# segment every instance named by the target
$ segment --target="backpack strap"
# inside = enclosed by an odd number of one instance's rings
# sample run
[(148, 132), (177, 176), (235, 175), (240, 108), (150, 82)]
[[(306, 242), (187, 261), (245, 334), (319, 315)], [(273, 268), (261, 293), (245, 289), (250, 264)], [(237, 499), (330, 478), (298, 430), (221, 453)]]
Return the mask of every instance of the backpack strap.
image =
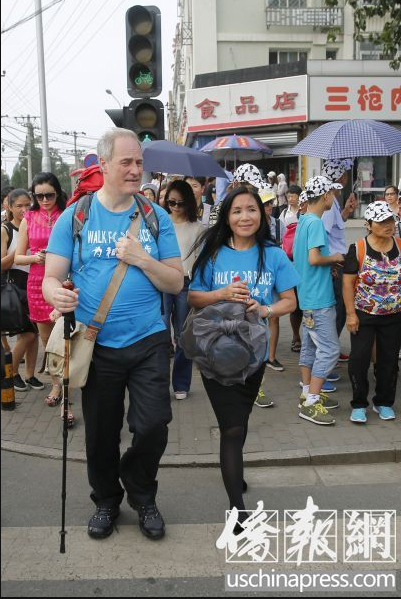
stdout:
[(93, 192), (80, 197), (76, 203), (73, 214), (72, 220), (73, 244), (78, 240), (79, 247), (78, 248), (78, 255), (80, 267), (81, 269), (83, 267), (82, 258), (82, 243), (81, 232), (84, 225), (89, 217), (90, 208), (93, 195)]
[(158, 218), (151, 201), (147, 197), (139, 193), (134, 195), (134, 197), (137, 202), (139, 210), (144, 221), (146, 225), (157, 243), (159, 234), (159, 225)]
[(363, 238), (362, 239), (358, 239), (355, 244), (356, 250), (356, 257), (358, 261), (358, 267), (360, 273), (362, 270), (363, 264), (366, 254), (366, 240), (367, 239)]

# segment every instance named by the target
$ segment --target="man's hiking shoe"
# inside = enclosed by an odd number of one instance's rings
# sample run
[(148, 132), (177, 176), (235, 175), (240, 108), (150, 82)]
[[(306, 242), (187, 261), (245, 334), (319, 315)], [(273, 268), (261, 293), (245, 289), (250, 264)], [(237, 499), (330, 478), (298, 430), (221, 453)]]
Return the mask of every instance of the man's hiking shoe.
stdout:
[(114, 522), (120, 513), (119, 506), (113, 507), (111, 508), (98, 505), (94, 514), (89, 521), (88, 526), (88, 534), (90, 537), (99, 539), (107, 537), (112, 534), (114, 526)]

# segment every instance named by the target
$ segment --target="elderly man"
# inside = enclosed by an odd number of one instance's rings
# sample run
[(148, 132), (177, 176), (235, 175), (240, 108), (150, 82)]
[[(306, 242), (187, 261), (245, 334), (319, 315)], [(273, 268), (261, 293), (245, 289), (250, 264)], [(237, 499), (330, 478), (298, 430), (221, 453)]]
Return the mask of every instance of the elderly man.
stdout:
[[(148, 538), (159, 539), (165, 534), (165, 525), (155, 502), (157, 487), (156, 477), (160, 460), (166, 447), (171, 413), (169, 390), (169, 338), (160, 311), (160, 292), (178, 294), (183, 285), (183, 274), (179, 250), (173, 227), (167, 213), (157, 205), (153, 205), (158, 221), (158, 236), (156, 240), (142, 219), (138, 239), (129, 232), (132, 219), (137, 218), (135, 195), (140, 188), (143, 166), (141, 147), (136, 134), (128, 130), (115, 128), (104, 134), (99, 141), (97, 151), (104, 180), (103, 186), (93, 195), (88, 219), (82, 229), (81, 263), (75, 250), (72, 233), (73, 205), (65, 211), (54, 227), (47, 249), (46, 270), (43, 289), (46, 300), (62, 313), (76, 311), (77, 320), (90, 324), (119, 261), (126, 262), (128, 268), (108, 315), (97, 337), (87, 383), (82, 392), (82, 404), (85, 423), (88, 478), (92, 489), (91, 498), (96, 505), (96, 512), (89, 521), (88, 535), (96, 539), (111, 535), (124, 493), (120, 478), (126, 490), (129, 504), (138, 511), (140, 529)], [(124, 415), (124, 398), (127, 387), (129, 395), (128, 424), (133, 437), (132, 444), (120, 460), (120, 436)], [(61, 284), (70, 272), (76, 288), (72, 291), (63, 288)]]
[[(349, 217), (354, 211), (357, 206), (357, 199), (352, 192), (341, 209), (339, 202), (341, 191), (337, 191), (332, 207), (322, 215), (322, 220), (328, 236), (330, 253), (339, 253), (345, 256), (348, 250), (345, 237), (345, 224)], [(353, 159), (345, 159), (341, 160), (325, 160), (322, 170), (322, 175), (334, 182), (340, 183), (344, 188), (348, 180), (348, 172), (352, 167), (353, 163)], [(345, 324), (346, 316), (342, 293), (342, 286), (343, 272), (341, 266), (336, 265), (332, 269), (332, 274), (334, 290), (336, 302), (336, 326), (338, 336), (340, 336)], [(328, 377), (328, 381), (333, 381), (338, 380), (339, 376), (334, 372)], [(339, 361), (346, 361), (349, 357), (340, 353)]]

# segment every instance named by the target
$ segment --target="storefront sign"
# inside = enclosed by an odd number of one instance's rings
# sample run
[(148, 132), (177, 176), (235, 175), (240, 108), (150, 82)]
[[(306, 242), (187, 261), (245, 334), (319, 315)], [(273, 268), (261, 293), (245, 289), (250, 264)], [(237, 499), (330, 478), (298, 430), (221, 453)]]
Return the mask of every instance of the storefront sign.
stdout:
[(401, 86), (399, 77), (369, 77), (360, 76), (356, 77), (310, 77), (310, 121), (324, 121), (354, 119), (371, 119), (388, 121), (401, 119)]
[(188, 132), (214, 131), (221, 129), (261, 126), (272, 124), (307, 122), (307, 75), (299, 76), (204, 88), (188, 90), (186, 104), (188, 112)]

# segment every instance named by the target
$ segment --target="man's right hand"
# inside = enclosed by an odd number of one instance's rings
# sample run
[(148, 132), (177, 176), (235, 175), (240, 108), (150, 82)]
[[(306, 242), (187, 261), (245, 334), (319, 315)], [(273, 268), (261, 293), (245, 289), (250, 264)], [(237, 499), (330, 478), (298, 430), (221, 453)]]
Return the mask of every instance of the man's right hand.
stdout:
[(69, 290), (64, 288), (60, 286), (54, 289), (52, 296), (52, 302), (51, 302), (55, 309), (62, 313), (68, 313), (74, 311), (79, 304), (79, 300), (78, 296), (79, 290), (78, 288), (74, 288), (74, 290)]
[(331, 256), (334, 264), (343, 264), (345, 259), (343, 254), (339, 253), (336, 253)]

